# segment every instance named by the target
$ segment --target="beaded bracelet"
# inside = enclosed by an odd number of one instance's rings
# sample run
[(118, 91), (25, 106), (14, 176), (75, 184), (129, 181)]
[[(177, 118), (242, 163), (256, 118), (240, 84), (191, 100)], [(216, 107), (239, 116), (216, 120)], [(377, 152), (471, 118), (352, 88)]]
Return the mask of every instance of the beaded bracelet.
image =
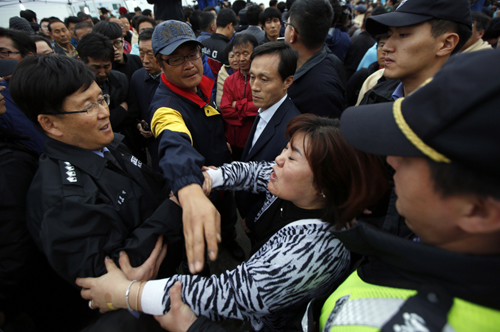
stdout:
[(127, 306), (130, 311), (134, 311), (131, 307), (129, 303), (129, 295), (131, 287), (136, 281), (137, 283), (137, 280), (132, 280), (134, 281), (131, 281), (127, 288), (125, 296), (126, 296), (126, 302)]

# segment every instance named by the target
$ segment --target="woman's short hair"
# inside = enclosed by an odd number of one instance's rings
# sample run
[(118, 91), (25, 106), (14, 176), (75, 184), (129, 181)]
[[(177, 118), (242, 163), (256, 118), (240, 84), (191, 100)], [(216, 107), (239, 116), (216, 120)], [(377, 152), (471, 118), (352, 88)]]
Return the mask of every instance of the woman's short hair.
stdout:
[(344, 227), (345, 223), (360, 215), (364, 209), (378, 201), (386, 192), (388, 184), (387, 172), (380, 157), (357, 150), (346, 141), (341, 132), (338, 119), (325, 118), (310, 114), (303, 114), (296, 117), (289, 122), (286, 134), (289, 139), (293, 140), (293, 136), (298, 133), (303, 133), (308, 144), (304, 145), (305, 155), (313, 172), (316, 189), (325, 195), (325, 214), (322, 220), (333, 223), (338, 228)]

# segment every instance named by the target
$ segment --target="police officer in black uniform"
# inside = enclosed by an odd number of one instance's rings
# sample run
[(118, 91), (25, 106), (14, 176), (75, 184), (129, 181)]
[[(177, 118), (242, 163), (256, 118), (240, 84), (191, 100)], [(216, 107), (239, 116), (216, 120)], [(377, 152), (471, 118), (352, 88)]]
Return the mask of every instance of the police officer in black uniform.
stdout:
[[(45, 56), (27, 59), (20, 64), (12, 76), (12, 95), (22, 110), (47, 137), (39, 168), (28, 193), (27, 222), (31, 234), (57, 273), (73, 285), (77, 277), (100, 276), (106, 272), (104, 261), (106, 255), (123, 264), (128, 255), (132, 267), (141, 266), (151, 254), (159, 236), (163, 235), (169, 246), (169, 253), (160, 270), (162, 275), (172, 275), (183, 254), (181, 209), (168, 198), (170, 190), (161, 176), (156, 174), (130, 153), (121, 142), (123, 136), (113, 133), (109, 119), (109, 96), (103, 93), (95, 81), (94, 73), (81, 62), (67, 57)], [(140, 279), (153, 276), (165, 254), (165, 249), (154, 253), (154, 263), (140, 268), (128, 268), (130, 279)], [(127, 254), (120, 258), (122, 250)]]

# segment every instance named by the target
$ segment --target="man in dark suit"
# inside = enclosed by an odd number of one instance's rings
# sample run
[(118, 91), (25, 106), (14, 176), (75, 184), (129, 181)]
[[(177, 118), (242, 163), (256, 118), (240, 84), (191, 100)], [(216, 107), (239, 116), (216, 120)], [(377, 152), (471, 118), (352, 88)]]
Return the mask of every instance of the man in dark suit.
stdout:
[[(280, 42), (270, 42), (256, 48), (251, 56), (250, 81), (254, 105), (259, 107), (258, 114), (252, 128), (242, 155), (242, 161), (273, 161), (287, 144), (286, 129), (289, 121), (294, 117), (301, 114), (287, 95), (287, 90), (293, 81), (298, 55), (288, 44)], [(242, 192), (238, 192), (236, 196), (238, 208), (243, 219), (248, 216), (247, 228), (251, 229), (251, 221), (262, 205), (258, 203), (262, 196)]]

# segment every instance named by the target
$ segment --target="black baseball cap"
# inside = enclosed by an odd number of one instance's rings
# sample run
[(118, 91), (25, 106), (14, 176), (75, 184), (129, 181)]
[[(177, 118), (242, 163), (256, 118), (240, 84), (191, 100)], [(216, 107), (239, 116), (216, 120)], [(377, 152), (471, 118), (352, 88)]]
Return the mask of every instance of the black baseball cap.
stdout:
[(437, 162), (450, 163), (457, 163), (471, 169), (488, 174), (495, 178), (500, 179), (500, 65), (497, 61), (500, 57), (500, 50), (492, 50), (452, 56), (437, 74), (411, 95), (393, 102), (351, 107), (345, 110), (341, 118), (341, 129), (345, 138), (355, 147), (366, 152), (386, 156), (427, 157)]
[(472, 29), (472, 21), (470, 9), (470, 0), (403, 0), (396, 10), (386, 14), (369, 17), (366, 22), (366, 29), (370, 34), (375, 35), (386, 33), (389, 27), (401, 27), (413, 25), (427, 21), (434, 18), (443, 19), (465, 24)]

